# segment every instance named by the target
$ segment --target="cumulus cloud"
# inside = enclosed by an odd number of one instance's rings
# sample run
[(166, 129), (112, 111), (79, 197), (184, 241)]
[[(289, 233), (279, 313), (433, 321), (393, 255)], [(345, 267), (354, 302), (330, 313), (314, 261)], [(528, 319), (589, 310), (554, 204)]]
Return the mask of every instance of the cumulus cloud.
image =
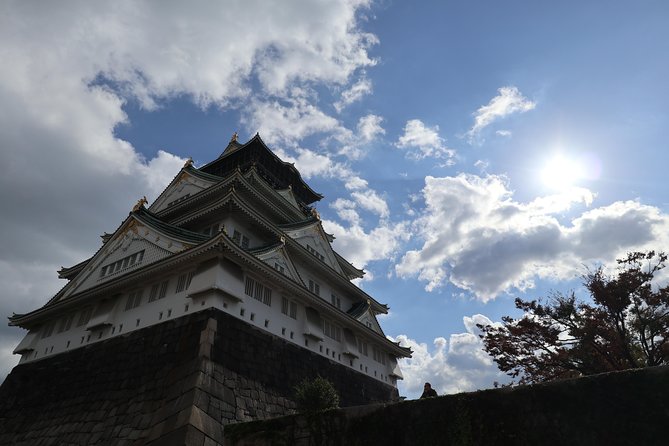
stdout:
[(368, 142), (374, 140), (377, 136), (385, 134), (385, 130), (381, 126), (382, 121), (383, 123), (383, 119), (381, 116), (370, 114), (360, 118), (358, 123), (357, 128), (359, 136), (364, 142)]
[(454, 177), (435, 178), (427, 176), (423, 194), (425, 205), (424, 213), (415, 221), (414, 228), (424, 241), (421, 248), (406, 252), (396, 267), (397, 274), (402, 277), (416, 277), (426, 282), (426, 290), (432, 291), (448, 282), (470, 292), (484, 302), (512, 289), (523, 291), (533, 287), (535, 279), (573, 279), (583, 272), (583, 264), (612, 261), (629, 250), (648, 249), (666, 246), (669, 239), (669, 216), (656, 208), (633, 201), (618, 202), (583, 212), (567, 223), (560, 222), (558, 215), (578, 205), (589, 205), (594, 197), (587, 189), (572, 189), (556, 195), (538, 198), (526, 203), (515, 201), (504, 177), (493, 175), (481, 176), (461, 174)]
[(439, 129), (438, 125), (431, 127), (426, 126), (421, 120), (415, 119), (408, 120), (404, 128), (404, 134), (400, 136), (397, 142), (395, 143), (396, 147), (403, 149), (409, 149), (406, 155), (410, 158), (418, 160), (429, 157), (445, 159), (447, 164), (452, 164), (455, 151), (448, 148), (445, 144), (445, 140), (439, 134)]
[[(474, 141), (483, 129), (497, 120), (505, 117), (513, 113), (523, 113), (536, 108), (536, 103), (524, 97), (517, 87), (513, 86), (506, 86), (498, 89), (498, 95), (491, 99), (489, 103), (480, 107), (474, 114), (474, 125), (467, 133), (470, 142)], [(501, 130), (499, 134), (503, 136), (510, 136), (510, 132), (506, 130)]]
[(336, 234), (336, 238), (333, 244), (334, 249), (357, 267), (362, 269), (371, 261), (393, 258), (401, 247), (401, 243), (407, 239), (407, 226), (406, 222), (393, 223), (389, 222), (382, 222), (371, 230), (366, 230), (359, 224), (360, 220), (354, 207), (347, 208), (344, 206), (342, 211), (350, 213), (347, 219), (351, 223), (347, 228), (339, 223), (329, 220), (324, 220), (323, 225), (327, 232)]
[(495, 382), (502, 384), (509, 382), (509, 378), (500, 372), (490, 356), (484, 351), (482, 342), (479, 337), (480, 331), (475, 325), (488, 325), (494, 323), (484, 315), (477, 314), (470, 317), (463, 317), (465, 332), (451, 334), (448, 339), (441, 337), (435, 338), (431, 347), (424, 343), (420, 343), (405, 335), (400, 335), (392, 340), (413, 350), (412, 358), (400, 359), (400, 365), (404, 378), (399, 384), (400, 393), (409, 398), (418, 398), (422, 392), (424, 382), (430, 382), (432, 386), (440, 395), (457, 393), (493, 387)]
[(243, 122), (247, 127), (256, 129), (262, 134), (264, 139), (273, 144), (296, 145), (299, 140), (311, 135), (337, 132), (346, 134), (346, 139), (350, 139), (349, 131), (342, 126), (339, 121), (323, 112), (306, 97), (300, 96), (281, 100), (275, 100), (271, 101), (255, 99), (248, 104), (243, 116)]
[(372, 84), (370, 80), (366, 78), (362, 78), (348, 89), (342, 92), (340, 100), (334, 103), (334, 106), (337, 112), (341, 112), (346, 107), (355, 102), (360, 100), (364, 96), (372, 93)]

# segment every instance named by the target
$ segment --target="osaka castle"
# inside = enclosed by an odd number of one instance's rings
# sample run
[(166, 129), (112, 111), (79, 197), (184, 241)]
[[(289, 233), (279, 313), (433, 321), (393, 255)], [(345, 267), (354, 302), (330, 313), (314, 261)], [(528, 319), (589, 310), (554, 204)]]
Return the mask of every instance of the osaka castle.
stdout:
[[(57, 272), (68, 283), (40, 309), (9, 317), (9, 324), (28, 331), (14, 351), (21, 359), (0, 389), (0, 441), (30, 444), (30, 436), (41, 430), (28, 420), (35, 416), (45, 428), (59, 427), (58, 440), (95, 444), (76, 425), (84, 421), (103, 438), (124, 435), (148, 443), (176, 435), (203, 435), (215, 444), (218, 440), (207, 423), (194, 423), (192, 413), (217, 425), (282, 415), (294, 411), (294, 385), (319, 375), (330, 380), (340, 394), (342, 406), (398, 399), (396, 384), (402, 376), (397, 359), (410, 357), (412, 351), (387, 339), (376, 317), (389, 309), (351, 282), (365, 274), (332, 249), (333, 235), (326, 233), (313, 204), (324, 198), (304, 182), (295, 166), (278, 158), (257, 135), (242, 145), (235, 134), (220, 156), (199, 168), (189, 160), (152, 204), (141, 198), (113, 232), (103, 234), (100, 248), (87, 259)], [(102, 410), (94, 402), (103, 401)]]

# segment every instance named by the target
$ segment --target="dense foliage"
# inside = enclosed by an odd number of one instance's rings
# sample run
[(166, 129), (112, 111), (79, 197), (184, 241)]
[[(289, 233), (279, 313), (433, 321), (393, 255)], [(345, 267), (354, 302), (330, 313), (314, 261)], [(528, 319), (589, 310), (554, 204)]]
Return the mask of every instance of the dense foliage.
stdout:
[(312, 380), (305, 379), (295, 387), (295, 398), (299, 412), (315, 412), (339, 407), (339, 395), (331, 382), (324, 378), (318, 376)]
[(594, 374), (611, 371), (660, 365), (669, 363), (669, 286), (657, 287), (653, 283), (656, 274), (665, 267), (666, 254), (651, 252), (631, 252), (625, 258), (617, 260), (618, 270), (614, 276), (608, 276), (601, 267), (583, 277), (585, 286), (591, 298), (591, 302), (579, 301), (573, 292), (567, 295), (555, 293), (544, 302), (515, 300), (516, 307), (525, 312), (519, 320), (504, 316), (502, 325), (480, 326), (485, 350), (493, 357), (499, 368), (522, 384), (534, 383)]

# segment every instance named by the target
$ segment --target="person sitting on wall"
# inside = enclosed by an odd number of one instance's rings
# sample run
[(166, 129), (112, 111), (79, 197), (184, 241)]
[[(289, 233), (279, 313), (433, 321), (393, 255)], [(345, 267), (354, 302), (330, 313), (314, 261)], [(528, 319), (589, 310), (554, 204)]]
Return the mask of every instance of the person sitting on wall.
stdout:
[(424, 386), (424, 391), (421, 396), (420, 399), (421, 399), (438, 396), (436, 391), (432, 388), (430, 383), (425, 383)]

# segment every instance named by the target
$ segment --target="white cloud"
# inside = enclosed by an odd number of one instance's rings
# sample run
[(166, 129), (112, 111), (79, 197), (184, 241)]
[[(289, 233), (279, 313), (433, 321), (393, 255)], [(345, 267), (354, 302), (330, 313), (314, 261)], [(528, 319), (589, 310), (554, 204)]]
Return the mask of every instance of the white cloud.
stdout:
[[(358, 268), (363, 268), (372, 261), (392, 258), (400, 248), (401, 242), (406, 240), (408, 236), (408, 229), (406, 223), (402, 222), (398, 223), (382, 222), (376, 227), (367, 232), (358, 222), (360, 218), (351, 217), (346, 220), (353, 223), (347, 228), (336, 222), (328, 220), (322, 220), (326, 232), (335, 234), (336, 238), (333, 244), (334, 249)], [(349, 208), (349, 212), (354, 209)]]
[(243, 116), (243, 123), (248, 127), (257, 130), (263, 135), (263, 139), (272, 144), (284, 144), (295, 146), (299, 140), (314, 134), (322, 134), (334, 132), (347, 133), (338, 120), (326, 114), (313, 104), (305, 97), (296, 97), (281, 101), (277, 100), (269, 101), (255, 99), (248, 104)]
[(448, 339), (441, 337), (434, 339), (432, 349), (425, 343), (420, 343), (402, 334), (392, 340), (400, 342), (402, 346), (410, 347), (413, 351), (412, 358), (400, 360), (400, 365), (404, 378), (399, 384), (400, 393), (409, 398), (418, 398), (422, 392), (424, 383), (429, 381), (439, 395), (457, 393), (493, 387), (495, 382), (502, 383), (509, 383), (509, 378), (499, 371), (492, 359), (483, 349), (483, 344), (479, 337), (480, 332), (475, 324), (488, 325), (493, 323), (487, 317), (479, 314), (468, 317), (463, 317), (463, 322), (466, 332), (451, 334)]
[(395, 269), (400, 277), (417, 277), (427, 283), (426, 290), (432, 291), (448, 282), (472, 293), (478, 298), (485, 301), (514, 289), (522, 291), (533, 287), (535, 279), (573, 279), (583, 272), (583, 265), (595, 262), (610, 262), (629, 250), (661, 248), (669, 242), (669, 216), (656, 208), (631, 201), (616, 203), (584, 212), (571, 220), (569, 224), (561, 223), (556, 215), (571, 209), (575, 205), (590, 205), (593, 194), (585, 189), (572, 189), (562, 194), (539, 198), (527, 203), (514, 202), (505, 178), (493, 175), (483, 176), (461, 174), (455, 177), (436, 178), (427, 177), (423, 194), (426, 205), (422, 215), (415, 221), (415, 228), (424, 242), (421, 249), (407, 251)]
[(334, 209), (337, 213), (338, 217), (342, 220), (347, 222), (355, 226), (359, 226), (361, 223), (361, 219), (356, 209), (356, 204), (354, 201), (340, 198), (330, 204), (330, 207)]
[[(498, 89), (498, 95), (491, 99), (487, 105), (482, 106), (474, 113), (475, 121), (474, 125), (467, 133), (470, 142), (476, 139), (482, 130), (491, 124), (495, 121), (513, 113), (522, 113), (536, 108), (536, 103), (524, 97), (517, 87), (513, 86), (506, 86)], [(510, 136), (505, 133), (497, 133), (504, 136)], [(509, 132), (503, 130), (499, 132)]]
[(368, 142), (374, 140), (377, 136), (385, 134), (385, 130), (381, 126), (382, 121), (383, 123), (383, 119), (381, 116), (370, 114), (360, 118), (357, 127), (359, 136), (364, 142)]
[(348, 89), (342, 92), (340, 100), (334, 103), (334, 106), (337, 112), (341, 112), (346, 107), (355, 102), (360, 100), (364, 96), (372, 93), (372, 84), (370, 80), (366, 78), (362, 78)]
[(439, 128), (436, 124), (434, 127), (428, 127), (421, 121), (417, 119), (408, 120), (404, 128), (404, 134), (400, 136), (395, 146), (402, 149), (418, 149), (407, 152), (407, 156), (414, 159), (421, 159), (429, 157), (446, 159), (448, 164), (452, 163), (452, 159), (455, 155), (455, 151), (447, 147), (443, 138), (439, 136)]
[(376, 214), (382, 218), (389, 218), (389, 209), (387, 204), (384, 199), (380, 197), (376, 191), (372, 190), (368, 190), (363, 192), (352, 192), (351, 196), (360, 207)]
[(497, 130), (495, 133), (499, 136), (508, 137), (512, 136), (512, 132), (509, 130)]

